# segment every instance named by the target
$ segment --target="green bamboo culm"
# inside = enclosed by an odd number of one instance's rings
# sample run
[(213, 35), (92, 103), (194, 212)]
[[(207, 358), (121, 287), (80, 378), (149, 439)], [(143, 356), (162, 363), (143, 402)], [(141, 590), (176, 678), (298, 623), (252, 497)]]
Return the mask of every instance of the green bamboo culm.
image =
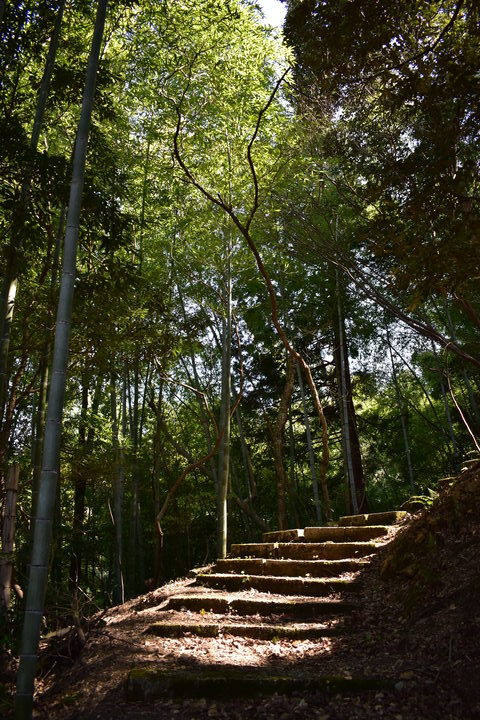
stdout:
[(34, 684), (47, 581), (59, 461), (59, 457), (70, 331), (76, 270), (76, 257), (86, 158), (96, 80), (108, 0), (98, 0), (94, 31), (86, 75), (85, 85), (75, 147), (65, 236), (62, 274), (57, 312), (50, 388), (49, 393), (41, 475), (23, 628), (15, 707), (15, 720), (29, 720), (32, 716)]

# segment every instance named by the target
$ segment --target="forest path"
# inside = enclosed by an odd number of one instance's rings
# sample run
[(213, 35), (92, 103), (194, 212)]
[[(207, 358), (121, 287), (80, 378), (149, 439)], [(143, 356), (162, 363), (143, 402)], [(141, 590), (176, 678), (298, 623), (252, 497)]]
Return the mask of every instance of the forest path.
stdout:
[[(359, 598), (362, 572), (382, 546), (390, 542), (406, 512), (393, 512), (342, 517), (337, 526), (307, 528), (266, 533), (262, 543), (232, 545), (230, 556), (211, 567), (193, 571), (194, 582), (156, 607), (159, 618), (145, 629), (145, 635), (167, 638), (177, 637), (222, 638), (226, 636), (270, 641), (277, 644), (282, 640), (324, 642), (326, 653), (331, 648), (326, 639), (352, 632), (354, 616), (363, 610)], [(245, 652), (241, 663), (233, 655), (230, 662), (222, 656), (222, 667), (216, 662), (196, 663), (195, 669), (185, 668), (170, 670), (150, 664), (131, 669), (126, 684), (126, 696), (131, 701), (151, 701), (167, 697), (230, 698), (234, 696), (262, 696), (270, 693), (315, 690), (328, 693), (369, 691), (395, 687), (395, 679), (361, 673), (357, 675), (312, 672), (294, 665), (273, 668), (259, 662), (256, 654)]]
[[(90, 618), (83, 626), (85, 642), (78, 646), (75, 627), (64, 635), (44, 641), (34, 717), (44, 720), (211, 720), (273, 720), (372, 720), (463, 720), (480, 717), (480, 614), (479, 558), (480, 554), (480, 463), (444, 486), (433, 506), (390, 526), (377, 518), (344, 519), (337, 528), (315, 528), (267, 535), (258, 546), (234, 546), (232, 556), (206, 571), (196, 571), (194, 578), (178, 580)], [(356, 588), (318, 597), (272, 593), (244, 587), (251, 577), (308, 578), (362, 580)], [(227, 575), (242, 576), (242, 589), (233, 591), (206, 587), (204, 578), (218, 584)], [(338, 557), (340, 545), (367, 543), (375, 544), (370, 554)], [(386, 682), (386, 689), (358, 690), (357, 679)], [(239, 600), (258, 610), (240, 615)], [(216, 603), (217, 613), (206, 610), (206, 599)], [(319, 557), (319, 546), (328, 547), (328, 558)], [(307, 545), (316, 557), (306, 557)], [(156, 684), (161, 675), (164, 685)]]

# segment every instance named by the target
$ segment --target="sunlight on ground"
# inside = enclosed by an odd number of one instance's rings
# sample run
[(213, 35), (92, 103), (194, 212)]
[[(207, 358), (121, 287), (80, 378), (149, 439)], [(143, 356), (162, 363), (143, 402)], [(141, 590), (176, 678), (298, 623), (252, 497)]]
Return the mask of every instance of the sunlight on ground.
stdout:
[[(334, 648), (335, 638), (323, 638), (317, 641), (305, 640), (284, 641), (286, 640), (270, 641), (248, 640), (244, 638), (231, 636), (227, 633), (217, 638), (199, 638), (193, 635), (186, 635), (181, 638), (169, 638), (147, 639), (144, 643), (146, 652), (155, 656), (154, 662), (161, 660), (168, 661), (174, 655), (181, 665), (194, 666), (208, 666), (212, 665), (246, 667), (268, 667), (273, 665), (279, 667), (295, 660), (310, 658), (318, 659), (322, 656), (331, 654)], [(283, 657), (288, 654), (288, 661)]]

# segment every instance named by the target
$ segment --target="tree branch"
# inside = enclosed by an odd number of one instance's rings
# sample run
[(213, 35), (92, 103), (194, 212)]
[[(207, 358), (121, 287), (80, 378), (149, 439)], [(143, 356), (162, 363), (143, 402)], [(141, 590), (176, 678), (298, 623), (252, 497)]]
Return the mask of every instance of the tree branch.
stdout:
[(362, 82), (369, 81), (381, 76), (386, 72), (393, 70), (398, 70), (407, 65), (420, 59), (427, 54), (433, 51), (438, 45), (446, 34), (453, 26), (464, 3), (464, 0), (458, 0), (455, 6), (454, 10), (450, 19), (433, 42), (429, 44), (421, 51), (414, 55), (407, 58), (399, 64), (387, 66), (377, 73), (374, 73), (363, 78), (361, 78)]
[[(254, 196), (251, 210), (245, 222), (240, 219), (230, 204), (225, 202), (220, 195), (216, 197), (200, 183), (185, 163), (181, 155), (179, 142), (182, 120), (181, 108), (177, 103), (173, 102), (177, 115), (177, 122), (173, 140), (175, 158), (193, 186), (211, 202), (227, 213), (238, 230), (245, 240), (256, 261), (257, 267), (264, 280), (270, 301), (272, 322), (279, 337), (284, 347), (288, 353), (301, 367), (312, 395), (315, 409), (320, 421), (322, 432), (322, 459), (320, 465), (321, 472), (320, 476), (323, 494), (326, 506), (325, 513), (327, 520), (331, 519), (331, 513), (326, 480), (326, 475), (330, 457), (328, 443), (328, 430), (320, 398), (310, 368), (303, 357), (293, 346), (287, 336), (279, 320), (278, 305), (275, 288), (255, 242), (250, 231), (252, 221), (258, 208), (258, 178), (252, 156), (252, 148), (258, 134), (262, 119), (270, 106), (281, 84), (290, 68), (288, 68), (277, 82), (266, 103), (259, 112), (255, 128), (247, 148), (247, 158), (254, 182)], [(208, 456), (205, 461), (209, 460), (211, 456)]]
[(259, 205), (259, 189), (258, 178), (252, 156), (252, 148), (258, 134), (261, 124), (262, 118), (268, 110), (271, 105), (278, 90), (291, 68), (289, 67), (284, 72), (278, 80), (273, 89), (264, 107), (259, 111), (255, 128), (247, 148), (247, 158), (252, 176), (254, 188), (254, 197), (252, 207), (245, 224), (246, 229), (248, 230), (253, 220)]

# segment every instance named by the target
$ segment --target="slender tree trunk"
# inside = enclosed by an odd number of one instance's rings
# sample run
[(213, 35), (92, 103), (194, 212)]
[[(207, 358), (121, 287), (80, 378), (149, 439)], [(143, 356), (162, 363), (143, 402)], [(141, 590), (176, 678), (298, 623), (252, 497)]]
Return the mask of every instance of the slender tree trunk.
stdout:
[(84, 463), (86, 456), (86, 422), (88, 410), (89, 389), (86, 378), (82, 377), (81, 400), (81, 411), (79, 431), (79, 447), (81, 454), (81, 459), (74, 471), (74, 497), (73, 518), (69, 583), (70, 592), (77, 592), (80, 583), (82, 568), (81, 569), (83, 537), (83, 527), (85, 507), (86, 481), (86, 471)]
[(116, 504), (115, 517), (117, 517), (117, 532), (120, 536), (120, 542), (119, 547), (122, 553), (120, 558), (122, 575), (121, 581), (122, 585), (122, 593), (123, 603), (125, 600), (125, 586), (123, 548), (123, 501), (125, 485), (125, 451), (124, 446), (127, 435), (127, 386), (126, 371), (124, 371), (122, 382), (122, 390), (121, 399), (122, 403), (121, 416), (121, 442), (119, 448), (119, 457), (118, 480), (116, 487), (118, 493), (116, 496)]
[[(292, 515), (295, 527), (300, 527), (300, 524), (298, 494), (297, 471), (297, 465), (294, 430), (292, 404), (291, 403), (289, 408), (288, 425), (289, 457), (289, 483), (290, 487)], [(298, 372), (298, 365), (297, 367), (297, 374)], [(318, 492), (318, 485), (317, 487), (317, 494)]]
[(284, 436), (285, 428), (288, 416), (288, 409), (293, 391), (296, 365), (295, 359), (288, 355), (287, 356), (285, 383), (280, 401), (276, 419), (271, 431), (274, 464), (276, 476), (277, 492), (277, 516), (278, 528), (281, 530), (286, 529), (287, 525), (286, 499), (287, 477), (284, 460)]
[(342, 441), (349, 492), (350, 508), (354, 514), (368, 512), (363, 466), (354, 405), (348, 354), (348, 347), (342, 310), (339, 275), (337, 270), (336, 277), (336, 311), (334, 315), (334, 354), (339, 392), (339, 398), (340, 414), (342, 422)]
[(244, 434), (240, 411), (238, 407), (235, 410), (235, 416), (240, 442), (244, 475), (246, 479), (247, 496), (245, 500), (232, 491), (231, 496), (238, 506), (252, 522), (264, 532), (268, 531), (268, 525), (258, 514), (253, 506), (253, 502), (257, 495), (257, 490), (255, 478), (249, 450)]
[[(200, 393), (194, 393), (197, 401), (200, 419), (202, 426), (207, 449), (209, 452), (214, 444), (211, 432), (210, 421), (205, 410), (205, 404), (201, 394), (201, 383), (198, 371), (196, 365), (195, 357), (192, 352), (190, 356), (193, 378), (190, 374), (187, 362), (182, 362), (184, 368), (187, 374), (188, 380), (190, 385), (200, 391)], [(214, 457), (209, 462), (209, 473), (214, 484), (217, 489), (218, 479), (217, 468), (215, 464)]]
[(453, 297), (457, 303), (458, 303), (462, 310), (467, 316), (472, 323), (480, 330), (480, 317), (479, 315), (473, 306), (466, 298), (462, 297), (455, 293), (454, 293)]
[(431, 420), (415, 405), (411, 401), (407, 401), (413, 410), (431, 429), (441, 434), (443, 440), (444, 448), (439, 444), (439, 451), (442, 455), (445, 461), (453, 468), (451, 452), (449, 432), (446, 430), (429, 393), (425, 385), (413, 367), (393, 344), (390, 344), (391, 350), (400, 360), (402, 364), (408, 369), (415, 381), (421, 389), (437, 422)]
[(307, 406), (303, 382), (302, 374), (299, 367), (297, 367), (297, 375), (300, 391), (303, 413), (307, 444), (307, 448), (312, 485), (316, 519), (320, 526), (323, 522), (321, 504), (315, 464), (315, 457), (312, 440), (310, 421)]
[(130, 524), (130, 544), (129, 548), (130, 560), (129, 584), (131, 597), (143, 592), (145, 578), (143, 548), (143, 529), (141, 525), (140, 478), (141, 473), (139, 452), (140, 448), (140, 382), (139, 359), (137, 354), (134, 367), (133, 402), (130, 392), (130, 408), (132, 452), (131, 458), (132, 482), (132, 494)]
[(458, 473), (460, 470), (460, 454), (457, 440), (453, 426), (451, 411), (448, 399), (442, 371), (435, 343), (431, 340), (432, 351), (437, 362), (437, 369), (440, 388), (446, 416), (449, 434), (452, 447), (452, 455), (453, 471)]
[(141, 590), (139, 566), (139, 538), (138, 534), (139, 526), (139, 459), (138, 455), (139, 451), (139, 359), (136, 355), (133, 376), (134, 383), (133, 388), (132, 423), (132, 451), (133, 456), (132, 469), (132, 498), (131, 519), (130, 550), (133, 562), (133, 571), (131, 577), (133, 584), (133, 595), (137, 595)]
[(231, 425), (230, 421), (231, 415), (230, 411), (231, 393), (231, 350), (232, 328), (232, 293), (231, 270), (231, 243), (229, 232), (226, 250), (226, 259), (224, 279), (224, 314), (222, 321), (221, 401), (219, 426), (224, 429), (219, 450), (217, 484), (217, 554), (218, 558), (225, 558), (227, 551), (228, 517), (227, 499), (230, 473), (230, 435)]
[(239, 409), (238, 407), (235, 411), (235, 416), (241, 447), (242, 459), (245, 475), (247, 479), (247, 487), (249, 500), (253, 500), (257, 494), (257, 490), (254, 471), (248, 446), (245, 438), (241, 416)]
[(110, 391), (112, 434), (112, 444), (114, 459), (113, 500), (113, 510), (114, 532), (115, 539), (114, 546), (114, 557), (113, 559), (114, 571), (113, 603), (116, 605), (124, 603), (124, 584), (122, 566), (122, 518), (123, 496), (123, 460), (121, 456), (117, 407), (116, 378), (113, 371), (110, 377)]
[(253, 523), (263, 532), (269, 532), (269, 527), (263, 518), (261, 518), (255, 510), (250, 504), (247, 500), (241, 499), (236, 493), (232, 492), (232, 497), (235, 502), (238, 506)]
[(76, 255), (85, 170), (86, 156), (98, 65), (108, 0), (99, 0), (92, 43), (88, 65), (82, 107), (75, 148), (64, 248), (63, 269), (58, 306), (53, 356), (53, 368), (49, 394), (41, 479), (27, 594), (18, 674), (15, 712), (17, 720), (30, 720), (32, 714), (34, 682), (38, 648), (47, 582), (60, 450), (61, 430), (66, 382), (69, 340), (76, 269)]
[[(214, 443), (210, 428), (210, 421), (205, 410), (204, 400), (199, 393), (195, 393), (198, 405), (200, 418), (208, 451), (212, 448)], [(191, 375), (187, 363), (183, 362), (184, 368), (187, 374), (188, 380), (190, 385), (201, 392), (202, 384), (199, 375), (195, 358), (194, 353), (190, 351), (190, 360), (193, 379)], [(209, 462), (210, 473), (215, 483), (215, 488), (218, 488), (218, 476), (213, 456)], [(188, 321), (183, 294), (179, 286), (177, 285), (177, 290), (182, 310), (182, 314), (186, 324)]]
[(8, 387), (8, 365), (10, 338), (17, 288), (17, 278), (9, 278), (5, 277), (2, 304), (3, 311), (0, 320), (3, 329), (0, 344), (0, 423), (4, 423), (5, 407), (7, 401)]
[[(231, 469), (230, 498), (235, 502), (242, 512), (239, 517), (239, 520), (243, 523), (243, 527), (245, 532), (245, 536), (249, 538), (253, 538), (254, 527), (253, 525), (252, 518), (248, 511), (249, 509), (249, 500), (248, 496), (243, 500), (241, 496), (242, 484), (238, 474), (235, 462), (231, 462)], [(245, 506), (245, 509), (240, 505), (238, 501)]]
[[(40, 383), (37, 402), (32, 459), (33, 468), (32, 483), (32, 509), (31, 513), (32, 523), (32, 532), (36, 511), (41, 471), (46, 415), (49, 375), (49, 366), (52, 350), (52, 339), (50, 334), (44, 342), (40, 363)], [(57, 229), (51, 281), (50, 285), (52, 302), (53, 304), (53, 293), (57, 283), (59, 258), (60, 254), (61, 236), (64, 231), (66, 210), (64, 206), (61, 211)]]
[[(82, 408), (79, 432), (79, 448), (81, 448), (81, 457), (78, 467), (74, 471), (74, 501), (69, 585), (72, 592), (77, 592), (82, 579), (82, 561), (84, 545), (84, 533), (85, 511), (88, 471), (89, 473), (88, 458), (92, 455), (94, 438), (94, 428), (91, 424), (87, 431), (87, 420), (89, 409), (89, 392), (88, 379), (85, 374), (82, 380)], [(98, 413), (102, 390), (102, 378), (100, 374), (97, 379), (90, 410), (94, 416)]]
[(8, 460), (11, 449), (11, 441), (15, 427), (17, 406), (21, 396), (25, 397), (31, 391), (36, 378), (34, 375), (20, 393), (19, 388), (21, 382), (24, 377), (27, 368), (28, 356), (23, 349), (22, 354), (17, 365), (15, 373), (11, 378), (10, 389), (5, 409), (4, 421), (0, 431), (0, 475), (5, 462)]
[(409, 371), (414, 379), (421, 389), (432, 411), (432, 412), (438, 423), (438, 428), (444, 436), (448, 438), (448, 434), (443, 425), (442, 426), (442, 421), (433, 403), (429, 393), (425, 385), (413, 367), (399, 351), (398, 349), (391, 344), (390, 347), (394, 354), (399, 358), (401, 362)]
[(10, 602), (12, 582), (13, 566), (13, 560), (12, 556), (14, 548), (15, 529), (16, 519), (16, 509), (19, 479), (20, 466), (16, 464), (9, 467), (6, 475), (5, 490), (5, 501), (3, 510), (2, 527), (2, 556), (0, 559), (0, 615), (4, 615), (5, 623), (1, 624), (6, 626), (6, 620), (7, 612)]
[[(62, 554), (61, 550), (64, 536), (64, 532), (62, 524), (61, 489), (60, 458), (57, 467), (57, 482), (54, 506), (54, 515), (51, 546), (50, 561), (51, 566), (50, 573), (53, 584), (59, 586), (63, 581)], [(33, 521), (35, 521), (38, 514), (38, 506), (37, 508), (37, 514)]]
[(140, 218), (140, 229), (139, 244), (137, 248), (139, 259), (139, 264), (142, 268), (143, 260), (143, 242), (145, 227), (145, 213), (148, 191), (148, 177), (150, 166), (150, 150), (151, 142), (148, 136), (147, 143), (145, 161), (143, 172)]
[[(154, 397), (152, 397), (152, 408), (155, 412), (155, 429), (153, 441), (153, 455), (152, 486), (154, 501), (154, 512), (156, 518), (160, 510), (160, 475), (164, 453), (162, 436), (163, 432), (163, 383), (160, 382), (157, 401), (154, 405)], [(162, 577), (162, 545), (161, 538), (157, 533), (156, 538), (155, 557), (153, 579), (153, 583), (156, 588), (160, 585)]]
[(143, 441), (144, 427), (145, 419), (145, 415), (147, 400), (147, 396), (148, 386), (150, 381), (151, 371), (150, 360), (147, 365), (145, 377), (144, 382), (144, 387), (142, 397), (142, 401), (140, 411), (139, 426), (138, 445), (140, 451)]
[(400, 418), (405, 451), (410, 489), (412, 496), (414, 493), (415, 483), (412, 463), (411, 458), (410, 446), (407, 426), (405, 406), (399, 383), (392, 351), (392, 345), (389, 332), (388, 324), (385, 321), (387, 343), (388, 345), (392, 369), (392, 378), (394, 383), (398, 406), (400, 414)]

